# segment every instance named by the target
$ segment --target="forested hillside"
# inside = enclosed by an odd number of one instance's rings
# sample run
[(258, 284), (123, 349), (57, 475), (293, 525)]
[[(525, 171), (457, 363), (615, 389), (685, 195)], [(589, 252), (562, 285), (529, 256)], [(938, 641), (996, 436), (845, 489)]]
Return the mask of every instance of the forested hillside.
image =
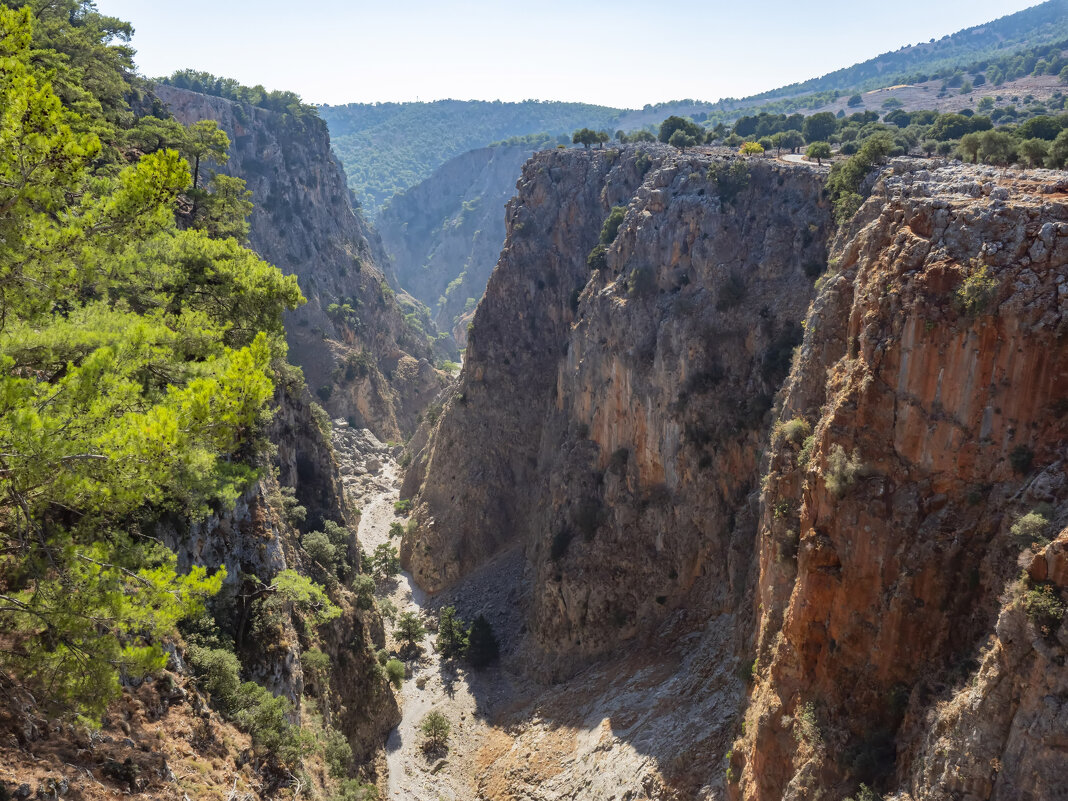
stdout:
[(320, 114), (329, 126), (333, 145), (345, 168), (349, 183), (368, 216), (373, 216), (389, 198), (423, 180), (448, 159), (470, 150), (512, 137), (538, 133), (563, 134), (583, 126), (610, 129), (622, 112), (617, 109), (581, 103), (547, 102), (530, 100), (518, 103), (442, 100), (437, 102), (358, 104), (319, 107)]
[(165, 789), (168, 797), (220, 798), (307, 784), (359, 800), (371, 793), (355, 775), (354, 750), (374, 751), (397, 710), (369, 643), (379, 620), (349, 527), (355, 514), (340, 489), (326, 414), (311, 402), (299, 370), (288, 364), (282, 314), (306, 302), (297, 283), (247, 247), (253, 205), (243, 180), (207, 169), (229, 159), (231, 139), (212, 119), (184, 125), (171, 116), (133, 69), (129, 24), (100, 14), (91, 0), (31, 0), (0, 4), (0, 633), (0, 798), (27, 798), (38, 780), (37, 798)]

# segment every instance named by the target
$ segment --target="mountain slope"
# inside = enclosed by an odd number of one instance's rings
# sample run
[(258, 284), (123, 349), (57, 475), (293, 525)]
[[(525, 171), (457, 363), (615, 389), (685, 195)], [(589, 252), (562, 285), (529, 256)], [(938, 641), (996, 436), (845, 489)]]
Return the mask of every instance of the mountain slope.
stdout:
[[(376, 224), (386, 248), (391, 255), (399, 283), (431, 309), (440, 330), (446, 331), (455, 328), (456, 318), (480, 300), (505, 238), (505, 205), (515, 191), (515, 183), (523, 164), (531, 155), (532, 149), (516, 146), (500, 146), (470, 151), (446, 162), (426, 180), (394, 198), (378, 217)], [(464, 332), (453, 331), (459, 342)]]
[(607, 107), (577, 103), (526, 101), (519, 103), (443, 100), (429, 103), (391, 103), (320, 106), (319, 113), (329, 126), (334, 147), (344, 165), (351, 187), (369, 215), (373, 217), (390, 197), (428, 177), (433, 170), (449, 159), (467, 151), (515, 136), (542, 133), (569, 134), (578, 127), (611, 128), (621, 111)]
[(202, 119), (216, 120), (232, 139), (230, 161), (217, 170), (245, 178), (256, 206), (250, 219), (250, 246), (284, 271), (297, 276), (308, 303), (285, 319), (291, 360), (303, 369), (309, 385), (334, 417), (352, 417), (384, 439), (398, 439), (413, 428), (419, 411), (439, 389), (440, 381), (431, 364), (433, 353), (427, 337), (434, 332), (429, 321), (421, 320), (413, 300), (394, 294), (379, 262), (374, 231), (353, 211), (342, 169), (332, 154), (326, 125), (314, 116), (303, 119), (227, 99), (164, 85), (156, 87), (157, 94), (179, 121), (189, 124)]

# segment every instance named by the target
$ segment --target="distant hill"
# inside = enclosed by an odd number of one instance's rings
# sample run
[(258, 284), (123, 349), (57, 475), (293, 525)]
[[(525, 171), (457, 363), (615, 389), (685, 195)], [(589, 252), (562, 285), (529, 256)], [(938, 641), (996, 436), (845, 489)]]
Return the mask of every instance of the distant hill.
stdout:
[[(727, 98), (702, 108), (710, 122), (730, 122), (741, 114), (762, 110), (779, 113), (818, 109), (830, 105), (842, 94), (863, 92), (901, 84), (919, 84), (934, 78), (946, 78), (957, 72), (983, 72), (994, 62), (1010, 60), (1012, 56), (1068, 40), (1068, 0), (1049, 0), (1040, 5), (924, 43), (907, 46), (826, 75), (743, 98)], [(1027, 73), (1033, 68), (1033, 61), (1027, 65)]]
[(520, 102), (442, 100), (428, 103), (391, 103), (321, 106), (318, 111), (329, 127), (334, 148), (345, 168), (350, 186), (363, 206), (366, 214), (373, 217), (389, 198), (423, 180), (450, 158), (497, 141), (534, 134), (569, 134), (577, 128), (611, 129), (622, 113), (620, 109), (580, 103), (529, 101)]

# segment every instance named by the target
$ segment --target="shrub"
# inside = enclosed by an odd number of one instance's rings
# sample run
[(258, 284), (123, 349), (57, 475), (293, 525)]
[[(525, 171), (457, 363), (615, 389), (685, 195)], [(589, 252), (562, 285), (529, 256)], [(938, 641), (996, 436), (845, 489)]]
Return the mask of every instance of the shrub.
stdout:
[(400, 639), (412, 646), (417, 646), (420, 639), (425, 635), (426, 631), (422, 621), (418, 614), (410, 611), (406, 611), (398, 615), (394, 634)]
[(404, 527), (401, 523), (394, 521), (389, 525), (389, 537), (392, 539), (402, 537), (404, 533)]
[(627, 208), (626, 206), (614, 206), (611, 210), (602, 227), (600, 234), (600, 244), (605, 245), (610, 245), (617, 238), (618, 230), (625, 216)]
[(814, 435), (810, 435), (805, 438), (798, 456), (798, 465), (801, 467), (806, 467), (810, 459), (815, 440)]
[(409, 499), (402, 499), (395, 502), (393, 507), (395, 515), (405, 515), (409, 514), (412, 508), (412, 501)]
[(435, 710), (428, 713), (423, 719), (420, 725), (420, 729), (426, 739), (426, 745), (432, 748), (440, 748), (446, 745), (451, 729), (448, 719), (440, 712)]
[(815, 712), (813, 702), (807, 702), (799, 709), (794, 721), (794, 738), (799, 742), (804, 741), (813, 747), (821, 742), (822, 738)]
[(744, 160), (733, 160), (728, 163), (717, 163), (710, 166), (707, 173), (707, 179), (715, 184), (722, 205), (732, 204), (740, 193), (749, 185), (749, 172)]
[(777, 425), (775, 434), (779, 437), (795, 446), (800, 446), (809, 438), (812, 433), (812, 427), (805, 419), (798, 417), (785, 422), (781, 422)]
[(240, 686), (235, 697), (233, 720), (238, 726), (249, 734), (255, 751), (287, 767), (295, 767), (311, 749), (310, 737), (288, 722), (288, 718), (292, 710), (292, 704), (285, 697), (273, 695), (263, 687), (253, 682), (246, 682)]
[(1011, 536), (1023, 547), (1030, 547), (1034, 542), (1044, 546), (1049, 540), (1045, 535), (1049, 522), (1046, 517), (1036, 511), (1031, 511), (1017, 520), (1011, 527)]
[(998, 287), (997, 281), (990, 274), (985, 265), (980, 264), (971, 270), (955, 293), (955, 308), (963, 315), (974, 318), (984, 313), (992, 301), (996, 298)]
[(342, 779), (334, 793), (329, 796), (327, 801), (379, 801), (380, 796), (377, 787), (372, 784), (367, 784), (355, 779)]
[(224, 712), (229, 712), (240, 685), (240, 662), (234, 653), (220, 648), (205, 648), (197, 646), (191, 646), (186, 650), (185, 657), (198, 676), (200, 685), (209, 695), (218, 708)]
[(405, 668), (403, 663), (399, 659), (391, 658), (385, 662), (384, 667), (385, 675), (392, 686), (396, 689), (400, 689), (403, 684), (405, 673)]
[(396, 576), (400, 570), (400, 562), (397, 548), (389, 543), (381, 543), (375, 548), (371, 560), (375, 572), (383, 577), (388, 578)]
[(828, 469), (825, 479), (826, 488), (834, 495), (841, 498), (854, 483), (857, 478), (863, 475), (865, 468), (856, 449), (852, 455), (848, 455), (838, 443), (832, 445), (828, 457)]
[(759, 142), (751, 141), (745, 141), (741, 146), (738, 152), (742, 155), (758, 155), (763, 154), (765, 149)]
[[(607, 247), (603, 244), (597, 244), (590, 252), (587, 258), (587, 265), (590, 270), (602, 270), (607, 268), (607, 261), (606, 257)], [(576, 289), (575, 300), (575, 308), (577, 308), (577, 302), (579, 291)]]
[(1065, 605), (1052, 585), (1046, 584), (1039, 584), (1034, 586), (1025, 593), (1024, 600), (1024, 606), (1029, 618), (1040, 632), (1047, 635), (1057, 629), (1063, 619), (1066, 610)]
[(334, 571), (337, 560), (337, 550), (324, 532), (314, 531), (303, 536), (302, 545), (309, 557), (328, 571)]
[(468, 644), (468, 634), (463, 622), (457, 615), (454, 607), (446, 606), (439, 610), (438, 631), (436, 641), (436, 648), (443, 657), (448, 658), (461, 655), (465, 652)]
[(369, 575), (361, 574), (354, 578), (351, 586), (355, 596), (355, 604), (358, 609), (365, 610), (370, 610), (374, 605), (374, 598), (375, 584), (373, 579)]
[(353, 754), (350, 744), (343, 733), (330, 727), (325, 733), (323, 748), (324, 759), (328, 767), (331, 776), (337, 779), (344, 779), (348, 774), (353, 758)]

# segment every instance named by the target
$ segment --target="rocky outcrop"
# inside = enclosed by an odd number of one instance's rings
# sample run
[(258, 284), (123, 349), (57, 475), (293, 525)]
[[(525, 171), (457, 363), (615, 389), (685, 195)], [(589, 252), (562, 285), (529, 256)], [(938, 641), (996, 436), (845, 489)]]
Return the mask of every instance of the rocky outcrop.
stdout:
[(385, 439), (400, 439), (414, 429), (419, 413), (440, 389), (442, 377), (432, 368), (434, 327), (416, 301), (402, 293), (398, 296), (395, 278), (383, 272), (386, 267), (378, 237), (353, 209), (342, 168), (331, 151), (326, 124), (313, 115), (300, 118), (160, 84), (153, 89), (172, 114), (185, 125), (205, 118), (217, 121), (231, 139), (230, 160), (215, 170), (245, 179), (255, 204), (249, 237), (250, 247), (288, 274), (295, 274), (309, 303), (285, 317), (291, 360), (303, 369), (308, 384), (333, 416), (351, 417), (357, 425), (369, 427)]
[[(413, 458), (402, 492), (414, 498), (417, 528), (406, 536), (402, 556), (420, 584), (432, 590), (455, 584), (497, 552), (519, 542), (526, 553), (528, 663), (536, 676), (567, 677), (592, 657), (607, 656), (618, 694), (597, 684), (607, 710), (672, 664), (659, 681), (690, 701), (620, 708), (623, 721), (595, 745), (628, 753), (645, 778), (613, 783), (645, 798), (845, 799), (862, 784), (913, 799), (1054, 797), (1066, 776), (1065, 744), (1068, 463), (1068, 183), (1060, 173), (1004, 171), (934, 162), (896, 160), (877, 181), (870, 199), (834, 241), (820, 176), (804, 167), (653, 148), (540, 154), (528, 163), (508, 212), (506, 244), (474, 319), (461, 380)], [(643, 739), (651, 730), (681, 731), (707, 713), (716, 715), (716, 732), (680, 763)], [(601, 779), (581, 740), (573, 765), (554, 772), (551, 787), (566, 793)], [(618, 232), (604, 254), (591, 253), (610, 208), (627, 206)], [(560, 721), (589, 696), (563, 685)], [(497, 775), (521, 764), (502, 755), (485, 779), (504, 798)], [(582, 728), (604, 711), (584, 707)]]
[[(917, 798), (1045, 798), (1068, 771), (1063, 749), (1064, 627), (1056, 624), (1045, 639), (1023, 613), (1030, 580), (1016, 584), (1031, 557), (1012, 525), (1039, 504), (1052, 521), (1068, 495), (1064, 461), (1068, 427), (1063, 408), (1068, 386), (1068, 211), (1063, 174), (1022, 173), (898, 162), (833, 248), (835, 268), (806, 320), (806, 338), (786, 388), (780, 423), (811, 433), (811, 438), (781, 436), (774, 444), (761, 507), (757, 684), (747, 712), (747, 736), (734, 749), (738, 793), (748, 799), (800, 798), (818, 789), (844, 795), (860, 781), (884, 788), (899, 786)], [(1044, 553), (1040, 576), (1050, 576)]]
[(432, 310), (437, 327), (443, 331), (451, 331), (462, 348), (466, 343), (466, 322), (459, 323), (463, 314), (472, 310), (484, 291), (505, 239), (504, 206), (513, 195), (522, 166), (532, 153), (530, 148), (503, 145), (473, 150), (449, 160), (424, 181), (392, 199), (376, 218), (376, 227), (389, 254), (400, 285)]
[[(224, 566), (227, 572), (223, 590), (213, 602), (215, 615), (224, 631), (235, 639), (248, 678), (293, 702), (298, 718), (308, 685), (300, 657), (310, 647), (319, 648), (330, 657), (330, 686), (336, 695), (325, 703), (328, 720), (347, 735), (357, 760), (371, 759), (400, 717), (396, 701), (378, 667), (375, 652), (384, 645), (383, 623), (375, 610), (360, 610), (345, 585), (333, 580), (330, 594), (343, 613), (315, 633), (290, 612), (282, 617), (279, 629), (251, 636), (252, 624), (240, 597), (252, 590), (251, 576), (268, 585), (282, 570), (293, 569), (320, 582), (324, 577), (300, 545), (303, 532), (322, 530), (327, 520), (353, 531), (349, 546), (349, 562), (359, 564), (359, 543), (354, 534), (359, 514), (348, 502), (330, 441), (329, 420), (314, 412), (309, 397), (301, 385), (282, 386), (276, 391), (274, 417), (267, 433), (275, 449), (270, 469), (239, 498), (233, 509), (214, 514), (201, 522), (169, 521), (159, 529), (164, 542), (176, 551), (182, 570), (198, 564), (213, 569)], [(295, 504), (304, 512), (300, 516), (290, 511)], [(283, 488), (292, 489), (288, 502)]]
[[(655, 148), (540, 154), (525, 167), (519, 195), (509, 208), (509, 239), (474, 322), (463, 375), (426, 453), (426, 479), (419, 490), (418, 530), (403, 553), (416, 577), (430, 589), (448, 585), (509, 542), (524, 542), (533, 580), (532, 624), (539, 648), (555, 660), (554, 673), (650, 628), (684, 604), (699, 584), (707, 602), (733, 606), (744, 593), (756, 520), (746, 501), (758, 485), (758, 462), (773, 397), (786, 374), (816, 273), (824, 268), (830, 221), (819, 178), (807, 170)], [(610, 208), (626, 204), (626, 216), (599, 266), (586, 264)], [(768, 197), (777, 199), (773, 213), (766, 212)]]

